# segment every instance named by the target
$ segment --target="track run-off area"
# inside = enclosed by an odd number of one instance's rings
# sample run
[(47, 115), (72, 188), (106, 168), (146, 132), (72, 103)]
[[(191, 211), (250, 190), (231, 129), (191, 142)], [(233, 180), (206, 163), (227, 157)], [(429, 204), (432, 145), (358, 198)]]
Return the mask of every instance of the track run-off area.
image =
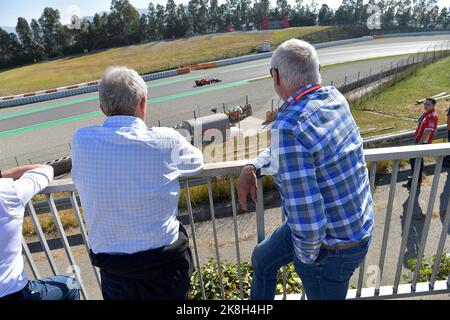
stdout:
[[(211, 114), (211, 108), (217, 108), (220, 112), (224, 106), (228, 108), (244, 103), (247, 96), (253, 107), (255, 117), (263, 119), (273, 100), (276, 106), (279, 102), (273, 88), (269, 73), (269, 58), (250, 62), (204, 70), (193, 71), (189, 74), (148, 82), (149, 92), (148, 102), (149, 106), (146, 122), (149, 126), (174, 126), (182, 120), (193, 118), (195, 110), (197, 117)], [(14, 165), (14, 157), (25, 158), (29, 155), (38, 154), (53, 154), (59, 157), (58, 149), (63, 150), (62, 155), (66, 154), (73, 134), (77, 129), (89, 125), (100, 124), (105, 120), (99, 109), (98, 92), (10, 108), (0, 109), (0, 164), (5, 165)], [(398, 55), (410, 54), (434, 48), (439, 51), (439, 44), (450, 39), (450, 35), (435, 35), (407, 37), (388, 38), (318, 49), (319, 58), (322, 66), (338, 65), (326, 68), (322, 72), (324, 86), (332, 83), (336, 86), (377, 72), (382, 68), (396, 63), (401, 59)], [(203, 87), (195, 88), (194, 80), (205, 77), (221, 78), (221, 83)], [(373, 58), (383, 58), (374, 60), (358, 61)], [(353, 61), (356, 63), (344, 63)]]

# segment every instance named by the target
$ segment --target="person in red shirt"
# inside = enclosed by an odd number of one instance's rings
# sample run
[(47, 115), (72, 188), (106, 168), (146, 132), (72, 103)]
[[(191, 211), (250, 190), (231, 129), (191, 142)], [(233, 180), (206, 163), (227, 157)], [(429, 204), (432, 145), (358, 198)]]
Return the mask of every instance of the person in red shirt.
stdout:
[[(447, 121), (448, 137), (448, 142), (450, 142), (450, 107), (448, 108), (447, 117)], [(449, 167), (450, 167), (450, 156), (446, 156), (444, 160), (444, 166)]]
[[(414, 135), (416, 144), (432, 144), (433, 137), (436, 132), (438, 124), (438, 118), (437, 114), (435, 110), (436, 100), (432, 98), (427, 98), (424, 102), (424, 112), (419, 118), (418, 122), (418, 126)], [(415, 159), (410, 159), (411, 171), (411, 175), (408, 179), (408, 185), (411, 185), (412, 180), (412, 176), (415, 164)], [(419, 184), (421, 184), (422, 178), (423, 168), (424, 164), (422, 159), (421, 161), (419, 177)]]

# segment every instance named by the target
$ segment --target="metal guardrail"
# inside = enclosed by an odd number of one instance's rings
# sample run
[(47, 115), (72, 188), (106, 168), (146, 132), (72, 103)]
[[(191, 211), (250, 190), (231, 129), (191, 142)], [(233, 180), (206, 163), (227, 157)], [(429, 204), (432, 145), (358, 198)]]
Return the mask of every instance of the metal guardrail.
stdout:
[[(371, 190), (375, 190), (376, 163), (382, 161), (392, 161), (393, 163), (382, 242), (378, 264), (379, 272), (375, 287), (364, 287), (364, 280), (367, 275), (364, 262), (360, 268), (358, 273), (358, 284), (356, 289), (349, 290), (348, 299), (379, 299), (409, 297), (450, 293), (450, 278), (443, 280), (437, 280), (440, 258), (444, 248), (450, 223), (450, 203), (447, 204), (447, 209), (436, 251), (436, 257), (430, 281), (426, 282), (418, 282), (420, 272), (432, 216), (444, 156), (450, 155), (450, 143), (374, 149), (365, 150), (365, 158), (371, 169), (369, 174)], [(398, 259), (395, 269), (395, 280), (388, 285), (382, 286), (387, 249), (396, 191), (396, 186), (401, 160), (412, 158), (420, 159), (425, 157), (432, 157), (436, 159), (436, 165), (421, 238), (415, 267), (412, 282), (407, 284), (401, 283), (402, 262), (405, 256), (406, 245), (410, 233), (415, 197), (418, 189), (419, 169), (420, 161), (416, 161), (405, 218)], [(197, 270), (200, 271), (200, 262), (197, 235), (189, 189), (191, 180), (200, 181), (207, 185), (213, 235), (215, 259), (219, 266), (217, 276), (222, 285), (222, 279), (220, 247), (217, 238), (217, 223), (215, 215), (215, 206), (212, 191), (212, 180), (219, 176), (227, 177), (230, 188), (235, 250), (237, 260), (239, 279), (239, 291), (241, 298), (245, 297), (243, 293), (239, 236), (237, 220), (237, 209), (234, 182), (247, 160), (219, 163), (206, 165), (205, 170), (194, 177), (187, 179), (183, 179), (179, 182), (185, 189), (185, 193), (189, 214), (192, 246)], [(89, 253), (88, 237), (79, 207), (75, 195), (76, 188), (71, 180), (57, 180), (41, 193), (45, 195), (63, 247), (70, 265), (76, 266), (76, 262), (62, 225), (60, 217), (53, 198), (53, 194), (59, 192), (69, 192), (74, 216), (78, 222), (84, 246)], [(34, 204), (29, 202), (27, 208), (37, 232), (42, 247), (53, 274), (59, 273), (57, 267), (43, 231), (34, 209)], [(266, 236), (264, 218), (263, 187), (261, 178), (258, 182), (258, 201), (256, 207), (256, 226), (258, 242), (262, 241)], [(23, 239), (23, 252), (34, 276), (39, 277), (39, 271), (26, 243)], [(73, 273), (82, 290), (83, 298), (88, 299), (89, 295), (83, 282), (80, 270), (74, 267)], [(305, 298), (304, 294), (298, 296), (285, 294), (277, 299)], [(199, 280), (203, 298), (205, 298), (205, 286), (200, 272)], [(100, 278), (97, 268), (91, 267), (100, 287)], [(221, 292), (224, 297), (224, 288), (221, 284)], [(284, 270), (284, 279), (286, 279), (286, 270)], [(283, 290), (286, 294), (286, 285)]]
[[(384, 135), (366, 139), (364, 141), (364, 147), (366, 148), (387, 147), (391, 147), (407, 145), (414, 144), (415, 142), (414, 135), (416, 131), (408, 131), (394, 134)], [(436, 133), (433, 137), (433, 140), (444, 139), (448, 138), (448, 130), (447, 125), (438, 126)]]

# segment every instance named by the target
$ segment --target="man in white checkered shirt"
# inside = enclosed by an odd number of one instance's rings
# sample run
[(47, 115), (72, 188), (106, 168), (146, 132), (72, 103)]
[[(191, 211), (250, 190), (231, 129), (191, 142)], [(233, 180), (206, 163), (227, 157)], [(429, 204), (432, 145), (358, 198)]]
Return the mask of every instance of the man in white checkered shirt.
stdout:
[(99, 86), (100, 106), (104, 114), (108, 117), (102, 126), (92, 126), (78, 130), (73, 137), (72, 148), (72, 176), (79, 193), (85, 219), (88, 229), (92, 263), (101, 269), (103, 299), (186, 299), (192, 267), (192, 260), (187, 233), (176, 217), (180, 192), (178, 179), (182, 176), (194, 175), (202, 170), (204, 165), (202, 153), (175, 130), (167, 128), (148, 128), (144, 122), (147, 109), (147, 85), (135, 71), (122, 67), (107, 69)]

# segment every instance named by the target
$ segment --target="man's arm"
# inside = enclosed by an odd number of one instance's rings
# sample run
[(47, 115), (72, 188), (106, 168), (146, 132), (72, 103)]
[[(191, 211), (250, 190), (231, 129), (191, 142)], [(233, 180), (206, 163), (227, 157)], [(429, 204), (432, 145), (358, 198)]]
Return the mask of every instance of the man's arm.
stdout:
[(186, 138), (177, 132), (176, 133), (178, 136), (177, 144), (176, 145), (172, 152), (172, 160), (176, 165), (178, 169), (182, 176), (191, 176), (196, 174), (200, 172), (204, 169), (204, 164), (203, 155), (201, 151), (187, 141)]
[(290, 130), (280, 130), (279, 167), (279, 173), (284, 201), (284, 208), (288, 218), (287, 222), (291, 230), (296, 257), (305, 264), (313, 263), (317, 258), (322, 243), (325, 237), (327, 220), (325, 215), (323, 198), (317, 183), (316, 170), (313, 157), (310, 153), (298, 140)]
[(249, 193), (252, 198), (253, 202), (257, 203), (257, 181), (256, 170), (257, 170), (269, 165), (271, 162), (271, 148), (266, 148), (256, 159), (250, 160), (248, 165), (244, 166), (239, 178), (238, 185), (238, 197), (240, 205), (243, 210), (247, 210), (247, 199)]
[(18, 197), (24, 206), (31, 200), (33, 196), (39, 193), (49, 185), (53, 179), (54, 172), (52, 166), (43, 165), (39, 165), (31, 169), (24, 172), (18, 179), (13, 182)]
[(255, 158), (249, 161), (249, 165), (250, 164), (254, 165), (256, 169), (260, 169), (266, 166), (270, 165), (271, 161), (271, 151), (270, 147), (264, 150)]
[(11, 179), (16, 180), (23, 176), (24, 173), (31, 170), (45, 167), (44, 165), (36, 164), (32, 165), (30, 165), (22, 166), (5, 170), (6, 171), (2, 171), (2, 177)]

